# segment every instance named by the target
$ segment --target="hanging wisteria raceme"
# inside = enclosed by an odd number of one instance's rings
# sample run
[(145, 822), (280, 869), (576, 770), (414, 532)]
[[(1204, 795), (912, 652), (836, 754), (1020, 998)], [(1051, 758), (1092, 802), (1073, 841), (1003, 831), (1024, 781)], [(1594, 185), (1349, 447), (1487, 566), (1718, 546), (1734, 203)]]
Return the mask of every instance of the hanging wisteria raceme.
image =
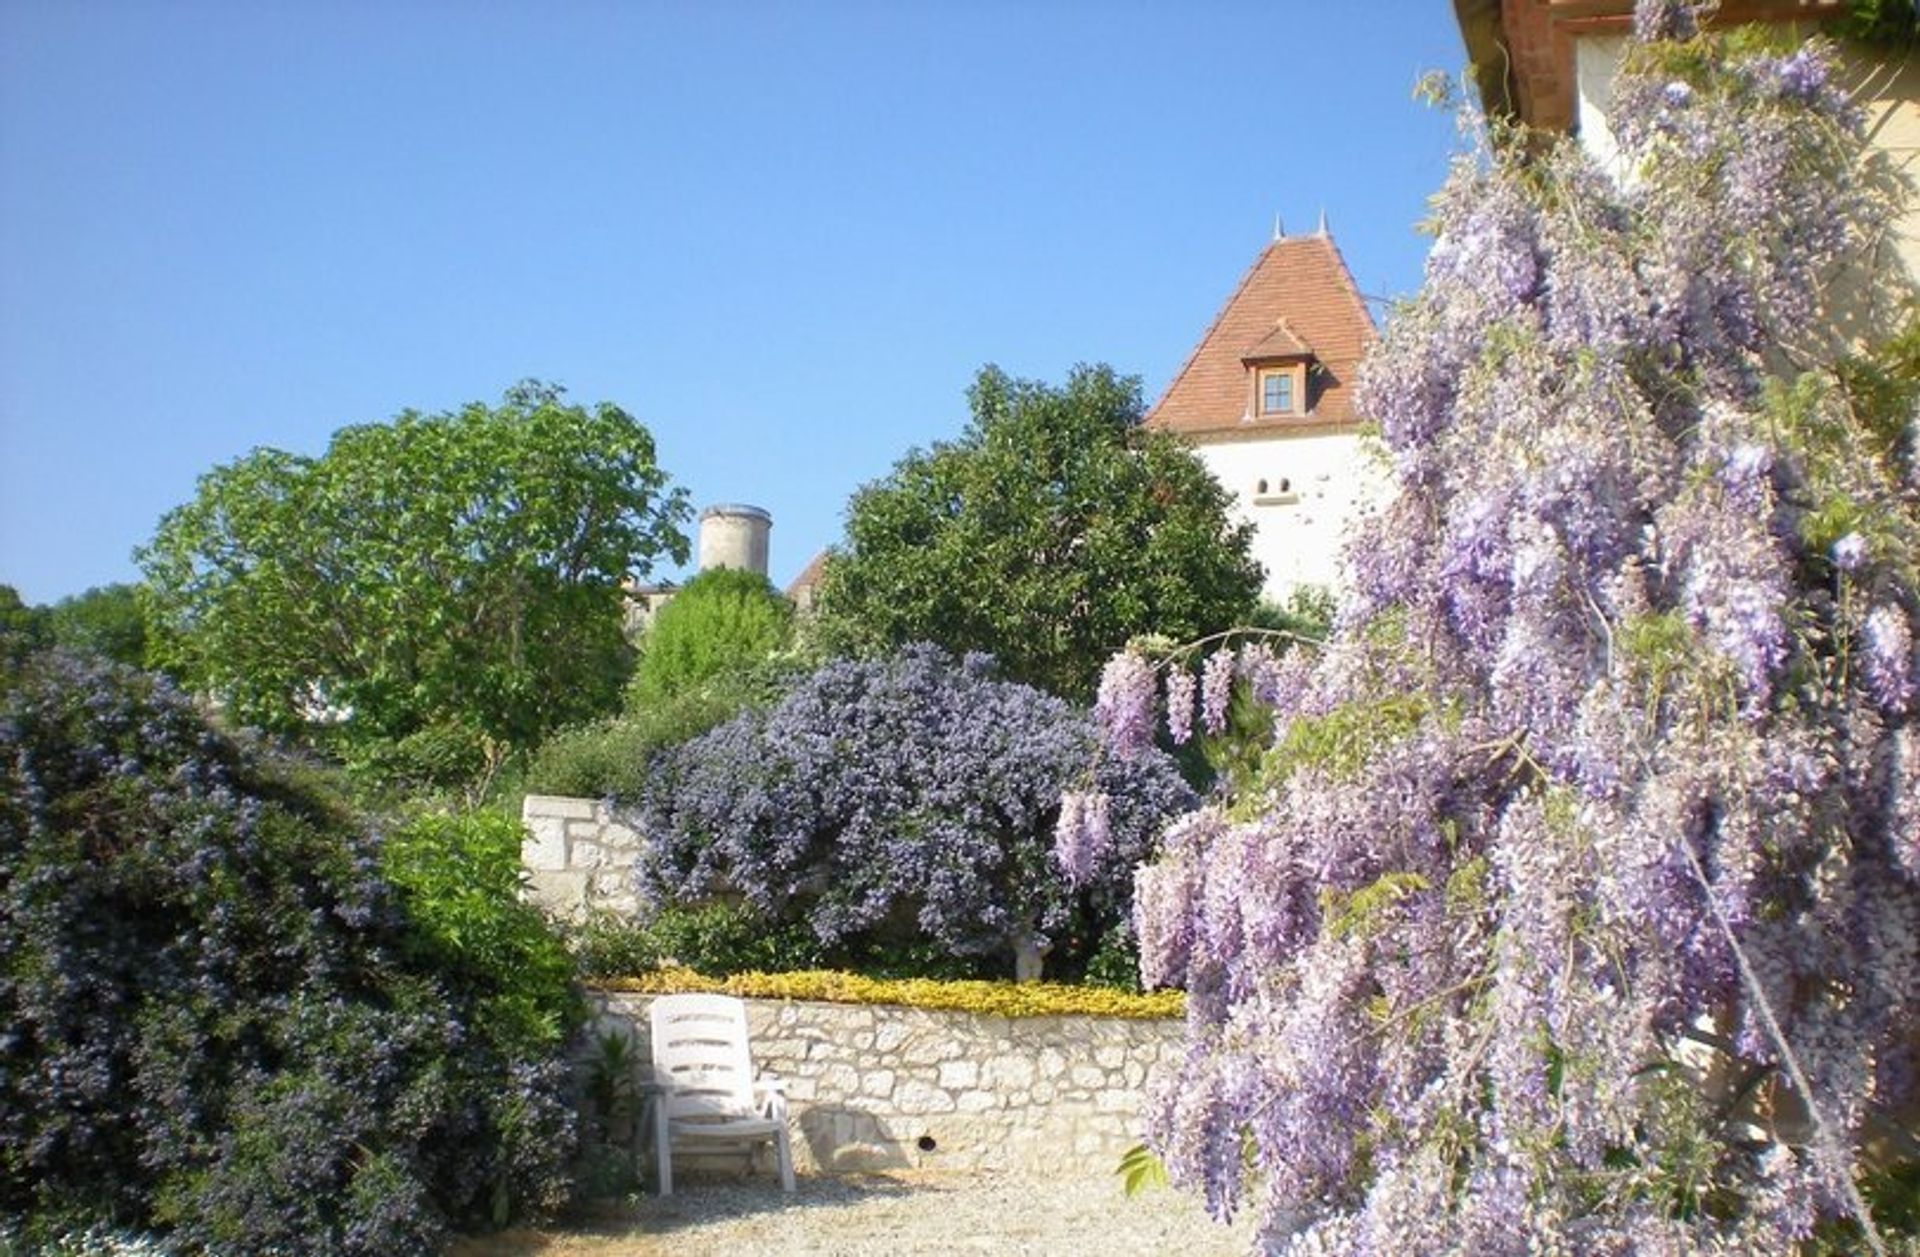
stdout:
[[(1176, 825), (1137, 881), (1135, 914), (1145, 980), (1189, 991), (1189, 1052), (1157, 1094), (1149, 1134), (1176, 1181), (1200, 1189), (1216, 1213), (1256, 1205), (1262, 1251), (1306, 1253), (1783, 1252), (1818, 1234), (1845, 1250), (1874, 1248), (1859, 1187), (1912, 1145), (1920, 1032), (1920, 746), (1914, 646), (1920, 525), (1911, 375), (1873, 394), (1848, 354), (1892, 335), (1884, 294), (1846, 261), (1877, 257), (1891, 207), (1860, 164), (1861, 132), (1823, 48), (1730, 52), (1672, 3), (1642, 6), (1614, 101), (1619, 164), (1603, 172), (1574, 145), (1463, 157), (1442, 193), (1424, 289), (1393, 318), (1360, 383), (1397, 475), (1397, 491), (1348, 550), (1348, 597), (1326, 649), (1236, 663), (1277, 718), (1257, 783)], [(1151, 729), (1139, 657), (1121, 657), (1101, 709), (1125, 742)], [(1201, 722), (1213, 719), (1208, 663)]]

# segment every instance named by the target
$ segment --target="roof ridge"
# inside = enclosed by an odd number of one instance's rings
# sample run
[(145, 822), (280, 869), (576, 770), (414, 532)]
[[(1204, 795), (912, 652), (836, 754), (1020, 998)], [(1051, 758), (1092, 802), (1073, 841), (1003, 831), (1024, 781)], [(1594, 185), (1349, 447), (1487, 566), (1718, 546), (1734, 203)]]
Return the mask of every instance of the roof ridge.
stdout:
[(1228, 312), (1234, 306), (1268, 258), (1287, 238), (1283, 237), (1272, 241), (1262, 248), (1227, 299), (1219, 306), (1213, 319), (1179, 370), (1164, 388), (1160, 397), (1143, 417), (1142, 424), (1150, 421), (1166, 400), (1191, 370), (1218, 331)]
[(1344, 283), (1356, 306), (1361, 310), (1368, 335), (1369, 346), (1379, 340), (1379, 332), (1366, 299), (1360, 292), (1351, 272), (1337, 243), (1331, 234), (1325, 234), (1322, 238), (1330, 250), (1340, 278)]

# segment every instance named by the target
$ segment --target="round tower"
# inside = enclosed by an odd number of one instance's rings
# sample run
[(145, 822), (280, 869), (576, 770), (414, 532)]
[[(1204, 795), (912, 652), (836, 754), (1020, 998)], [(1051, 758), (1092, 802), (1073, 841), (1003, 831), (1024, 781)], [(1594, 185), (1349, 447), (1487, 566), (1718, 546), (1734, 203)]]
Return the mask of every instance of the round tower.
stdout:
[(769, 537), (772, 522), (770, 514), (760, 507), (739, 504), (723, 504), (709, 507), (702, 512), (699, 523), (698, 562), (700, 571), (723, 567), (750, 571), (765, 577), (768, 571)]

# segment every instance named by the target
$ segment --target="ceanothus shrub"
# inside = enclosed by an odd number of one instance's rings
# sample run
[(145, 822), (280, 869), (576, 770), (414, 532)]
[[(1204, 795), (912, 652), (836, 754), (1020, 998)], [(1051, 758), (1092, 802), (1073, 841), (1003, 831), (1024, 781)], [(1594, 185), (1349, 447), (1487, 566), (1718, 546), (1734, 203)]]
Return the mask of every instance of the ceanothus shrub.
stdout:
[[(1912, 1176), (1920, 1039), (1920, 675), (1913, 634), (1920, 611), (1920, 498), (1912, 348), (1875, 362), (1854, 347), (1890, 339), (1885, 297), (1845, 264), (1887, 249), (1891, 207), (1861, 166), (1861, 126), (1818, 43), (1782, 53), (1750, 36), (1698, 37), (1684, 8), (1644, 4), (1612, 110), (1621, 166), (1604, 173), (1570, 140), (1544, 152), (1519, 141), (1460, 165), (1437, 200), (1437, 231), (1421, 293), (1394, 316), (1360, 383), (1396, 473), (1398, 491), (1348, 551), (1348, 595), (1329, 646), (1260, 668), (1276, 727), (1259, 779), (1235, 800), (1179, 821), (1137, 883), (1136, 910), (1145, 978), (1186, 988), (1189, 1050), (1153, 1102), (1149, 1136), (1176, 1181), (1199, 1188), (1218, 1214), (1256, 1198), (1263, 1251), (1304, 1254), (1791, 1253), (1810, 1242), (1863, 1252), (1910, 1206), (1890, 1190)], [(1110, 668), (1101, 703), (1119, 741), (1141, 739), (1155, 706), (1147, 660), (1124, 656)]]
[[(1028, 686), (998, 679), (985, 655), (957, 661), (935, 647), (915, 646), (880, 661), (833, 661), (806, 677), (770, 710), (749, 712), (660, 758), (637, 808), (635, 822), (653, 844), (635, 876), (652, 901), (691, 903), (736, 895), (773, 920), (804, 919), (821, 941), (835, 945), (863, 935), (919, 936), (959, 955), (1008, 954), (1021, 976), (1038, 976), (1040, 959), (1070, 938), (1090, 942), (1126, 917), (1132, 869), (1148, 855), (1162, 823), (1194, 802), (1171, 759), (1151, 749), (1101, 757), (1092, 721), (1064, 701)], [(1091, 775), (1106, 803), (1077, 887), (1069, 884), (1051, 852), (1063, 792)]]
[(96, 1219), (161, 1231), (187, 1251), (375, 1256), (436, 1251), (450, 1226), (502, 1220), (508, 1212), (563, 1199), (573, 1125), (557, 1053), (475, 1016), (492, 988), (469, 972), (451, 984), (423, 958), (434, 954), (379, 871), (378, 845), (326, 796), (281, 765), (211, 729), (188, 701), (159, 677), (54, 653), (38, 658), (0, 703), (0, 1210), (43, 1238)]

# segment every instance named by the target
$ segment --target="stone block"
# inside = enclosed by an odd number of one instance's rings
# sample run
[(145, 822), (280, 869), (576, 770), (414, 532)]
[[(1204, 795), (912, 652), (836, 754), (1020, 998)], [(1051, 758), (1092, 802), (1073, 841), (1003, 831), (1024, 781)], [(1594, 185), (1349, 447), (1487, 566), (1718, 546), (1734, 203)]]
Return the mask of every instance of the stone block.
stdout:
[(565, 820), (541, 817), (528, 819), (527, 824), (528, 836), (522, 841), (522, 863), (531, 870), (565, 870), (568, 865), (567, 843)]
[(890, 1070), (872, 1070), (861, 1081), (861, 1093), (869, 1098), (883, 1099), (888, 1098), (893, 1092), (895, 1081), (895, 1074)]
[(1008, 1091), (1023, 1089), (1033, 1084), (1035, 1070), (1032, 1058), (1009, 1051), (1005, 1054), (987, 1061), (981, 1072), (981, 1086)]
[(536, 818), (579, 819), (592, 820), (595, 816), (600, 801), (564, 796), (527, 795), (523, 803), (523, 820), (531, 821)]
[(1106, 1085), (1107, 1077), (1104, 1071), (1092, 1065), (1074, 1065), (1069, 1072), (1069, 1078), (1076, 1087), (1091, 1089), (1101, 1088)]
[(1001, 1107), (1002, 1100), (1000, 1096), (990, 1091), (978, 1090), (960, 1092), (955, 1098), (956, 1109), (963, 1113), (978, 1113), (990, 1111)]
[(957, 1107), (953, 1096), (947, 1092), (917, 1079), (908, 1078), (900, 1081), (894, 1090), (893, 1103), (897, 1111), (903, 1114), (940, 1114), (953, 1112)]
[(860, 1094), (861, 1072), (851, 1065), (842, 1063), (826, 1065), (818, 1074), (820, 1088), (823, 1096), (841, 1099), (848, 1099)]
[(949, 1091), (969, 1089), (978, 1085), (980, 1069), (974, 1062), (966, 1060), (951, 1060), (938, 1065), (938, 1086)]
[(527, 891), (534, 901), (557, 912), (571, 914), (580, 912), (587, 903), (587, 873), (535, 869), (528, 872)]

